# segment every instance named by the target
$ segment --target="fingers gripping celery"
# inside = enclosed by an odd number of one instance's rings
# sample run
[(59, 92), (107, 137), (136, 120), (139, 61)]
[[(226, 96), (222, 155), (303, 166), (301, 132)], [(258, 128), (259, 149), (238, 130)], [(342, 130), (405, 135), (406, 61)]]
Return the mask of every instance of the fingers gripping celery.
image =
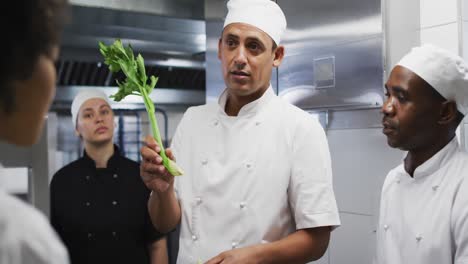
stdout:
[(156, 85), (158, 78), (154, 76), (150, 76), (148, 85), (148, 78), (146, 74), (143, 57), (139, 54), (135, 59), (131, 46), (124, 47), (120, 40), (116, 40), (112, 45), (107, 46), (103, 43), (99, 42), (100, 53), (104, 56), (105, 64), (109, 66), (109, 70), (114, 73), (121, 71), (125, 74), (126, 78), (122, 83), (117, 81), (119, 88), (118, 92), (110, 97), (116, 101), (120, 101), (128, 95), (135, 95), (142, 96), (149, 118), (153, 136), (158, 143), (161, 149), (160, 154), (163, 160), (163, 164), (168, 171), (174, 176), (178, 176), (184, 173), (182, 169), (173, 161), (167, 157), (162, 142), (156, 118), (154, 105), (149, 96)]

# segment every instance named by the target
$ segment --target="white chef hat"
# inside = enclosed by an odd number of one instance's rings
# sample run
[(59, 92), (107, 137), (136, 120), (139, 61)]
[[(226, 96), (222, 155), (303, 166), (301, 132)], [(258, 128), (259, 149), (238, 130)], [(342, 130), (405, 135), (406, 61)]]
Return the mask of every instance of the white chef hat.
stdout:
[(271, 37), (278, 46), (280, 42), (281, 37), (286, 29), (287, 22), (284, 14), (279, 6), (274, 2), (270, 0), (231, 0), (227, 3), (228, 13), (225, 19), (224, 26), (225, 27), (230, 24), (235, 23), (245, 23), (256, 27), (263, 31)]
[(72, 103), (71, 107), (72, 121), (75, 129), (76, 127), (77, 119), (79, 111), (81, 107), (87, 100), (95, 98), (99, 98), (105, 100), (110, 106), (110, 102), (107, 95), (102, 91), (97, 89), (86, 89), (81, 91), (75, 96), (75, 97)]
[(458, 109), (464, 116), (468, 111), (468, 67), (462, 58), (443, 49), (429, 44), (427, 44), (420, 47), (413, 48), (410, 53), (403, 57), (397, 65), (402, 66), (410, 70), (426, 81), (428, 83), (446, 99), (455, 101)]

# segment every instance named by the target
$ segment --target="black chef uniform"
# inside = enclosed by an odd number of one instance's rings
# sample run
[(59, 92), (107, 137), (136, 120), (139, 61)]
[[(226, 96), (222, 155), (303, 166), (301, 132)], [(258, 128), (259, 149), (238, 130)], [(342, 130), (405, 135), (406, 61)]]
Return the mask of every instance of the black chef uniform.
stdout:
[(115, 145), (114, 154), (109, 160), (106, 168), (96, 168), (95, 163), (84, 151), (83, 157), (71, 163), (60, 170), (54, 175), (51, 184), (51, 222), (68, 249), (72, 264), (104, 264), (108, 263), (145, 264), (151, 263), (147, 246), (163, 236), (153, 228), (148, 212), (147, 205), (150, 192), (140, 178), (139, 164), (120, 155), (118, 148)]

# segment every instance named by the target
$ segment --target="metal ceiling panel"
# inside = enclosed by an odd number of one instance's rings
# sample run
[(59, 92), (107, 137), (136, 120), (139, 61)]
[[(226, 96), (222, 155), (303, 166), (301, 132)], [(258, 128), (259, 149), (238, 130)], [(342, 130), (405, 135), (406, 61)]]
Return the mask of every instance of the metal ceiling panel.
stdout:
[[(204, 100), (199, 99), (205, 96), (205, 52), (206, 48), (205, 21), (190, 16), (190, 19), (177, 16), (170, 12), (176, 6), (184, 2), (190, 3), (195, 1), (175, 1), (160, 10), (161, 12), (166, 8), (168, 12), (163, 17), (146, 5), (154, 4), (153, 8), (170, 1), (149, 1), (143, 0), (134, 2), (135, 8), (126, 8), (121, 5), (126, 3), (117, 1), (97, 1), (87, 6), (77, 6), (78, 1), (72, 3), (72, 19), (63, 32), (60, 57), (57, 65), (57, 92), (54, 104), (55, 108), (68, 107), (74, 96), (79, 89), (98, 88), (110, 93), (115, 93), (117, 88), (116, 80), (124, 80), (123, 73), (112, 74), (103, 63), (103, 56), (99, 53), (98, 44), (99, 40), (109, 45), (116, 39), (121, 39), (124, 45), (130, 44), (135, 53), (140, 53), (144, 56), (148, 75), (154, 75), (160, 77), (157, 85), (158, 95), (155, 100), (161, 104), (168, 104), (186, 105), (203, 104)], [(137, 100), (130, 100), (118, 106), (128, 106), (142, 103)], [(148, 7), (148, 13), (136, 12), (139, 5)], [(184, 8), (190, 8), (190, 4)]]
[(204, 19), (204, 4), (198, 0), (134, 0), (130, 1), (126, 0), (71, 0), (70, 2), (74, 5), (105, 8), (147, 13), (166, 16), (183, 18), (196, 19)]
[(178, 18), (153, 15), (117, 10), (90, 7), (72, 6), (72, 21), (65, 28), (62, 39), (62, 48), (65, 54), (69, 50), (80, 50), (84, 53), (88, 53), (88, 57), (100, 58), (97, 47), (97, 42), (102, 41), (109, 44), (119, 37), (125, 44), (130, 44), (135, 51), (150, 55), (154, 57), (163, 59), (176, 58), (198, 61), (203, 61), (205, 56), (199, 56), (204, 53), (206, 49), (205, 24), (203, 20), (182, 19)]

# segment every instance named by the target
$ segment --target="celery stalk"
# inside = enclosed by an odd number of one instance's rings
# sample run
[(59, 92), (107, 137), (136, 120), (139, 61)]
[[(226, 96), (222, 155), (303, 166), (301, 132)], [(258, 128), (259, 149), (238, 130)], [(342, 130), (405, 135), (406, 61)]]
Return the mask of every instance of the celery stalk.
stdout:
[(116, 40), (112, 45), (107, 46), (103, 43), (99, 42), (100, 51), (105, 60), (104, 64), (108, 65), (111, 72), (117, 72), (121, 71), (125, 74), (126, 78), (123, 83), (117, 82), (119, 86), (119, 89), (117, 93), (111, 96), (117, 102), (129, 95), (137, 95), (142, 97), (147, 111), (151, 126), (152, 134), (156, 140), (161, 149), (160, 156), (162, 157), (164, 167), (174, 176), (178, 176), (184, 173), (182, 169), (173, 161), (167, 157), (161, 138), (155, 114), (155, 107), (149, 96), (149, 95), (153, 90), (157, 83), (158, 78), (154, 76), (149, 77), (150, 82), (148, 85), (148, 77), (145, 70), (143, 57), (139, 54), (135, 59), (131, 46), (124, 47), (120, 40)]

